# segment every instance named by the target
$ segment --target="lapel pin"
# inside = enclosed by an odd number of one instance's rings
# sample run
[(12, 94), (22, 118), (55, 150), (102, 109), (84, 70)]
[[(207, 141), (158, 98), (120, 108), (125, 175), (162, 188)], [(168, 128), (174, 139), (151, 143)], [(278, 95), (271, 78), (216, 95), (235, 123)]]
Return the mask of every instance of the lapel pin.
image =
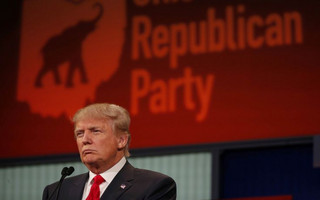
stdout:
[(126, 185), (125, 184), (121, 184), (120, 188), (121, 187), (123, 189), (127, 188), (126, 187)]

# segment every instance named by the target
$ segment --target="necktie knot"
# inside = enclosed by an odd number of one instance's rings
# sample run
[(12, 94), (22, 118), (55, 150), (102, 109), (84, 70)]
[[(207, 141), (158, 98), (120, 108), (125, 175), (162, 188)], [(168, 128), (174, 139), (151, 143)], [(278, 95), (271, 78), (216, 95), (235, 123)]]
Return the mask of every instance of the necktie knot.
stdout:
[(101, 175), (97, 175), (93, 178), (94, 182), (93, 184), (95, 184), (99, 185), (103, 182), (105, 181), (103, 177)]
[(100, 190), (99, 185), (103, 182), (105, 181), (103, 177), (99, 175), (96, 175), (93, 179), (93, 183), (91, 187), (90, 192), (87, 198), (85, 199), (88, 200), (99, 200), (100, 198)]

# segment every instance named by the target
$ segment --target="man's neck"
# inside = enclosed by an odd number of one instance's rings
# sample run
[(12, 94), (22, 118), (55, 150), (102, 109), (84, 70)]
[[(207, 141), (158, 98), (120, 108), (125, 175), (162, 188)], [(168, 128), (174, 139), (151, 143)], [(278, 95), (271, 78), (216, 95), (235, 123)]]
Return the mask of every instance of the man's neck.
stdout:
[(114, 166), (123, 158), (124, 158), (124, 155), (120, 156), (115, 159), (111, 162), (104, 162), (100, 163), (88, 164), (86, 165), (89, 170), (95, 174), (100, 174), (108, 170)]

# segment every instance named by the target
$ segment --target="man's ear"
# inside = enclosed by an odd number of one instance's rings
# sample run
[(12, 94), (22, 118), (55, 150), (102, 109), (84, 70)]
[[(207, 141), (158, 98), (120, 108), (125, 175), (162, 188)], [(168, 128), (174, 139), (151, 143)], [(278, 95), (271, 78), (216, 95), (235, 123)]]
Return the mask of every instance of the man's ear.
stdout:
[(118, 144), (118, 149), (120, 150), (124, 148), (128, 142), (128, 134), (122, 133), (118, 136), (117, 140)]

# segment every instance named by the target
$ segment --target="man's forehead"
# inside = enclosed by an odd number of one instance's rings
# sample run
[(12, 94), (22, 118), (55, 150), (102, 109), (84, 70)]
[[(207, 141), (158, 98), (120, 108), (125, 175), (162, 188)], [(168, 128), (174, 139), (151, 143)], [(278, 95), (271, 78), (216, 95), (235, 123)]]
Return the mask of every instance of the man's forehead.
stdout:
[(75, 129), (84, 128), (102, 127), (108, 126), (109, 124), (107, 119), (103, 118), (82, 118), (78, 120), (75, 124)]

